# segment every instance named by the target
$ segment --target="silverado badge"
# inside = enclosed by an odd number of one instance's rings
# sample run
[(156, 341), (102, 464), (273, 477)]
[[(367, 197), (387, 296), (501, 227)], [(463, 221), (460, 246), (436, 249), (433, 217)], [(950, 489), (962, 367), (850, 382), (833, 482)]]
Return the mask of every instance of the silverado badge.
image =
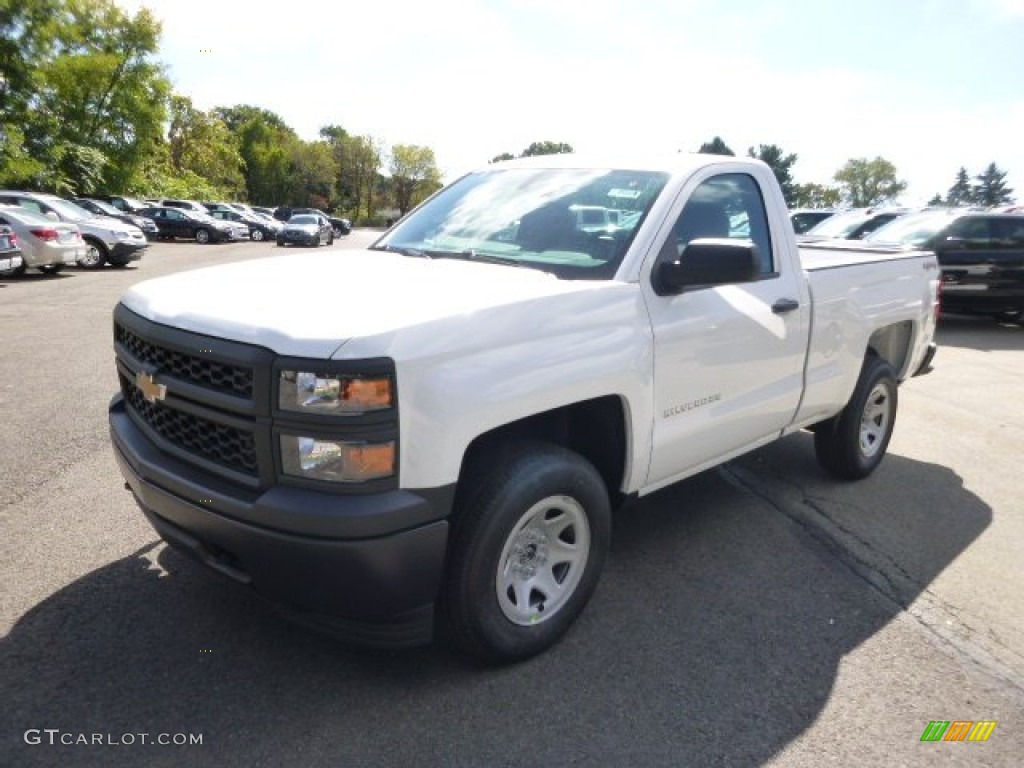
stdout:
[(166, 393), (166, 386), (162, 384), (158, 384), (152, 375), (143, 371), (139, 371), (136, 375), (135, 380), (135, 384), (142, 393), (146, 401), (150, 403), (154, 403), (158, 400), (164, 400)]

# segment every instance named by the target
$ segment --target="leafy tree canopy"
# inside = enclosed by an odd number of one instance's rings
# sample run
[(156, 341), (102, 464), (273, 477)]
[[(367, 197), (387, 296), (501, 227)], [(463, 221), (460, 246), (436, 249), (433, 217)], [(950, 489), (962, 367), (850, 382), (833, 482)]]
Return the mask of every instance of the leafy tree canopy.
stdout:
[(735, 152), (725, 144), (721, 137), (715, 136), (711, 142), (707, 142), (701, 145), (697, 152), (704, 154), (711, 154), (735, 156)]
[(791, 170), (797, 159), (797, 154), (787, 154), (777, 145), (772, 144), (768, 145), (761, 144), (756, 151), (752, 146), (748, 150), (748, 156), (765, 162), (772, 170), (782, 190), (787, 206), (794, 207), (797, 199), (797, 185), (792, 177)]
[(874, 206), (894, 199), (907, 188), (906, 182), (898, 179), (895, 165), (879, 156), (871, 160), (864, 158), (850, 159), (833, 177), (839, 183), (844, 200), (853, 207)]

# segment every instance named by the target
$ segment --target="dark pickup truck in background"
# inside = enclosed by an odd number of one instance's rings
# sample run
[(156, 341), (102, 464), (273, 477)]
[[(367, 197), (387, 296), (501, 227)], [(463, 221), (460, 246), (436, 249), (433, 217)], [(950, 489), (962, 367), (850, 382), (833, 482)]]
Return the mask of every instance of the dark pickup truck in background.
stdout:
[(936, 253), (942, 274), (942, 307), (947, 312), (991, 315), (999, 319), (1019, 321), (1024, 315), (1024, 213), (1004, 213), (958, 209), (926, 211), (901, 217), (864, 239), (869, 243), (898, 243), (912, 249), (929, 249)]

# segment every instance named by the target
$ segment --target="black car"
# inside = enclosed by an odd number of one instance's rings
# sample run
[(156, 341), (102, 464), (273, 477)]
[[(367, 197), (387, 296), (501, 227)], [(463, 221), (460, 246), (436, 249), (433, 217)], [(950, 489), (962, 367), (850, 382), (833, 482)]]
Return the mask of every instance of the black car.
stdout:
[(891, 243), (907, 248), (934, 250), (937, 256), (942, 274), (942, 306), (945, 311), (992, 315), (1001, 319), (1020, 320), (1024, 315), (1024, 214), (949, 209), (928, 211), (907, 216), (895, 221), (866, 238), (865, 242), (882, 244)]
[(333, 217), (318, 209), (308, 208), (300, 208), (278, 207), (273, 213), (274, 218), (285, 222), (289, 221), (292, 217), (298, 214), (312, 214), (322, 216), (331, 224), (334, 236), (339, 237), (350, 234), (352, 229), (351, 222), (347, 219), (337, 217)]
[(220, 242), (232, 240), (231, 228), (224, 222), (218, 221), (207, 216), (176, 208), (155, 206), (140, 210), (139, 214), (154, 221), (158, 229), (158, 237), (164, 239), (187, 238), (203, 244), (213, 242)]
[(276, 235), (276, 242), (279, 247), (288, 244), (296, 244), (307, 245), (316, 247), (323, 243), (330, 245), (334, 243), (334, 231), (327, 218), (322, 215), (311, 214), (298, 214), (291, 217), (286, 224), (283, 230)]
[(251, 216), (233, 210), (221, 209), (211, 209), (210, 216), (218, 220), (239, 222), (249, 227), (250, 237), (253, 241), (275, 238), (282, 228), (274, 226), (268, 222), (255, 216)]
[(89, 198), (66, 198), (71, 202), (93, 213), (98, 215), (111, 217), (140, 228), (148, 239), (155, 239), (158, 234), (158, 228), (153, 220), (141, 215), (124, 211), (105, 201)]

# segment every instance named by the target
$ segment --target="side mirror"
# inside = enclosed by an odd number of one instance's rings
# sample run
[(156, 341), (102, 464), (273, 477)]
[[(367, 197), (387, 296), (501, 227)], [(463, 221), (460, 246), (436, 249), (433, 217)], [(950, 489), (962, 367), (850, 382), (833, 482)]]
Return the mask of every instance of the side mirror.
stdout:
[(753, 282), (759, 278), (761, 271), (760, 255), (756, 246), (748, 241), (725, 239), (702, 238), (689, 242), (677, 261), (664, 261), (657, 265), (654, 276), (654, 288), (659, 295), (678, 294), (688, 289), (726, 284)]

